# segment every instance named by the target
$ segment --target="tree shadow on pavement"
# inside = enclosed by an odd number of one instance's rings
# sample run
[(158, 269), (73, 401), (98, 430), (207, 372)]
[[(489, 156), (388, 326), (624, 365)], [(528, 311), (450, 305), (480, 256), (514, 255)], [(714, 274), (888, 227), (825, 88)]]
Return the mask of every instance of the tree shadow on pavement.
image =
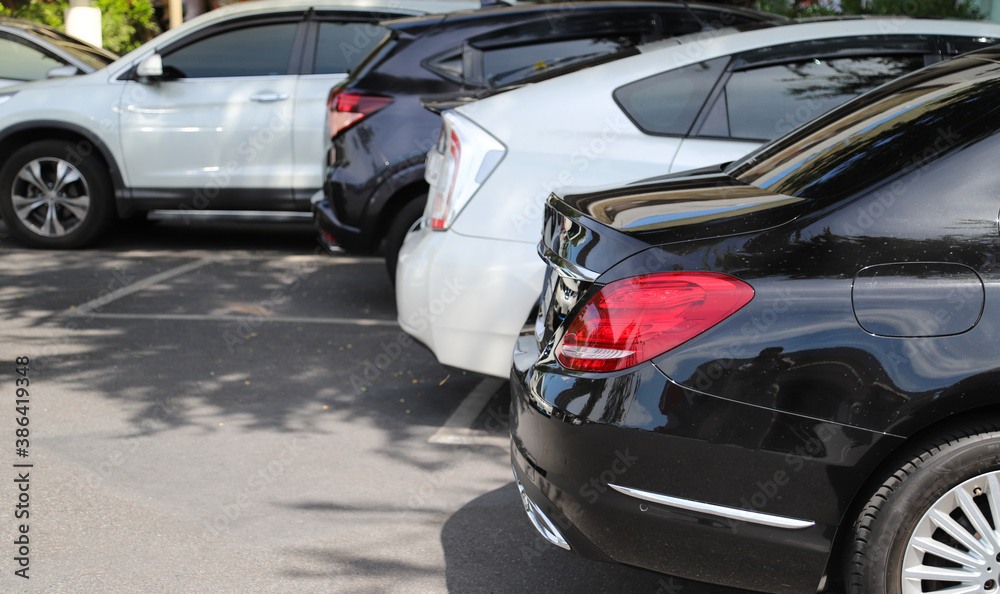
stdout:
[[(197, 222), (164, 221), (114, 232), (98, 250), (58, 251), (24, 250), (3, 241), (0, 260), (0, 338), (31, 357), (43, 381), (97, 394), (127, 413), (130, 428), (114, 432), (124, 439), (183, 429), (192, 437), (228, 431), (324, 434), (330, 428), (325, 419), (375, 426), (386, 434), (385, 453), (430, 470), (441, 464), (412, 457), (406, 449), (394, 446), (439, 425), (479, 379), (443, 368), (425, 348), (406, 338), (397, 326), (392, 286), (380, 260), (315, 254), (315, 229), (301, 223)], [(206, 266), (98, 307), (98, 317), (65, 317), (64, 312), (130, 284), (215, 253), (229, 260)], [(311, 318), (372, 318), (382, 325), (308, 323)], [(215, 313), (227, 306), (217, 320), (184, 320), (170, 315)], [(110, 318), (101, 315), (140, 316)]]

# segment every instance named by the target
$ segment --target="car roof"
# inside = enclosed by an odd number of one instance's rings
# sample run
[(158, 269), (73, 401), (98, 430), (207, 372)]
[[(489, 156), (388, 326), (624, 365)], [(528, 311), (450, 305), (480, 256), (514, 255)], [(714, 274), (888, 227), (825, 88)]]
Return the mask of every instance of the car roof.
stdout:
[(120, 63), (130, 62), (142, 55), (148, 54), (155, 48), (163, 47), (194, 30), (206, 27), (219, 22), (236, 18), (285, 12), (314, 10), (349, 11), (367, 14), (383, 12), (397, 14), (411, 14), (415, 16), (434, 13), (441, 13), (475, 8), (481, 5), (479, 0), (252, 0), (229, 5), (208, 12), (162, 34), (124, 56)]
[(57, 30), (52, 27), (41, 23), (24, 19), (7, 16), (0, 16), (0, 26), (5, 26), (28, 30), (37, 29)]
[[(729, 12), (755, 16), (763, 19), (771, 19), (777, 22), (784, 22), (790, 20), (785, 17), (775, 14), (730, 5), (668, 0), (596, 0), (584, 2), (531, 3), (508, 5), (501, 4), (475, 9), (454, 11), (446, 17), (448, 21), (505, 17), (512, 18), (539, 13), (566, 12), (570, 10), (588, 10), (593, 11), (612, 10), (618, 8), (649, 8), (670, 6), (718, 12)], [(393, 20), (382, 23), (392, 28), (418, 27), (431, 22), (440, 22), (440, 17), (428, 16)]]
[[(86, 73), (94, 70), (95, 66), (86, 59), (80, 57), (79, 53), (99, 54), (110, 63), (117, 59), (119, 55), (89, 43), (50, 26), (32, 21), (17, 18), (0, 16), (0, 29), (27, 39), (46, 50), (54, 53)], [(77, 43), (79, 48), (66, 47)]]
[(415, 15), (421, 15), (474, 9), (481, 6), (480, 0), (251, 0), (229, 5), (206, 13), (181, 25), (184, 27), (190, 23), (200, 23), (223, 20), (243, 15), (262, 14), (292, 10), (307, 10), (311, 8), (319, 10), (336, 10), (362, 12), (382, 12)]
[(949, 19), (893, 17), (862, 17), (795, 20), (784, 23), (751, 24), (746, 31), (730, 28), (706, 31), (662, 40), (638, 46), (639, 53), (537, 82), (492, 95), (466, 106), (456, 107), (459, 112), (468, 115), (470, 109), (475, 109), (475, 120), (489, 129), (495, 115), (498, 124), (506, 115), (499, 110), (493, 115), (488, 107), (490, 101), (512, 94), (506, 101), (515, 100), (526, 110), (544, 108), (544, 103), (528, 98), (533, 93), (577, 93), (584, 101), (623, 85), (662, 72), (723, 56), (785, 44), (848, 37), (871, 37), (873, 44), (895, 35), (952, 35), (974, 37), (1000, 38), (1000, 23)]
[[(856, 37), (866, 35), (920, 34), (935, 35), (1000, 35), (1000, 23), (954, 19), (926, 18), (892, 15), (845, 15), (791, 19), (784, 21), (765, 21), (686, 35), (652, 42), (638, 46), (641, 53), (647, 53), (688, 43), (706, 43), (706, 39), (743, 33), (752, 33), (763, 29), (776, 30), (779, 37), (788, 27), (792, 38), (789, 42), (802, 41), (797, 31), (810, 31), (820, 37), (832, 37), (828, 33), (833, 32), (835, 36)], [(777, 38), (773, 44), (786, 43), (785, 39)]]

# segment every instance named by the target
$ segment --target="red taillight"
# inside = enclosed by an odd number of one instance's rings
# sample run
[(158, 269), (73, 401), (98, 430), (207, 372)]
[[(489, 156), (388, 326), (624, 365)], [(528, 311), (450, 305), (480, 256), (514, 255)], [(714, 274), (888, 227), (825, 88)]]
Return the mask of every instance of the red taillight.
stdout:
[(374, 95), (369, 95), (336, 91), (332, 91), (328, 100), (328, 129), (331, 138), (366, 117), (371, 115), (392, 102), (392, 98)]
[(454, 194), (461, 156), (461, 143), (459, 138), (455, 131), (451, 131), (450, 135), (449, 152), (451, 160), (451, 176), (449, 184), (447, 188), (447, 195), (437, 196), (432, 206), (431, 224), (431, 228), (441, 230), (446, 229), (446, 219)]
[(623, 369), (651, 359), (699, 335), (737, 311), (753, 299), (754, 291), (748, 284), (727, 275), (695, 272), (674, 272), (644, 275), (612, 282), (602, 288), (580, 312), (556, 347), (557, 358), (564, 367), (577, 371), (608, 372)]

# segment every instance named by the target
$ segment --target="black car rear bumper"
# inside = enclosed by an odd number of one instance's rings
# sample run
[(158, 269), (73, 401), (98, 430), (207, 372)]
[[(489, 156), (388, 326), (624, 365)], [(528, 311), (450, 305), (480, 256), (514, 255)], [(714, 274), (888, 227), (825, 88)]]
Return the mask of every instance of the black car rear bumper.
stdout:
[[(527, 371), (512, 371), (512, 464), (525, 496), (540, 510), (572, 550), (590, 559), (617, 562), (691, 579), (768, 592), (816, 592), (824, 576), (841, 518), (867, 474), (855, 466), (864, 453), (882, 449), (894, 438), (872, 434), (861, 437), (853, 430), (701, 394), (680, 394), (673, 383), (651, 365), (611, 378), (568, 376), (540, 363)], [(658, 392), (662, 411), (650, 411), (642, 404), (652, 392)], [(842, 451), (846, 432), (853, 446)], [(637, 427), (636, 419), (646, 420), (646, 427)]]
[(329, 249), (339, 247), (355, 252), (364, 243), (360, 240), (361, 230), (344, 224), (338, 219), (329, 201), (324, 200), (313, 205), (314, 220), (320, 236), (320, 241)]

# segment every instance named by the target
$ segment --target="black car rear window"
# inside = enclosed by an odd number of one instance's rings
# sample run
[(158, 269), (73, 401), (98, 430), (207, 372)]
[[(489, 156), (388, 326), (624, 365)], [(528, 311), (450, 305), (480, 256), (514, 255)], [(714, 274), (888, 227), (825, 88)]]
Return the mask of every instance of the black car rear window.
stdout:
[(960, 58), (912, 74), (839, 107), (811, 123), (763, 147), (726, 172), (747, 183), (775, 193), (810, 199), (844, 198), (872, 189), (907, 171), (927, 165), (955, 151), (996, 133), (1000, 127), (1000, 64), (974, 58)]

